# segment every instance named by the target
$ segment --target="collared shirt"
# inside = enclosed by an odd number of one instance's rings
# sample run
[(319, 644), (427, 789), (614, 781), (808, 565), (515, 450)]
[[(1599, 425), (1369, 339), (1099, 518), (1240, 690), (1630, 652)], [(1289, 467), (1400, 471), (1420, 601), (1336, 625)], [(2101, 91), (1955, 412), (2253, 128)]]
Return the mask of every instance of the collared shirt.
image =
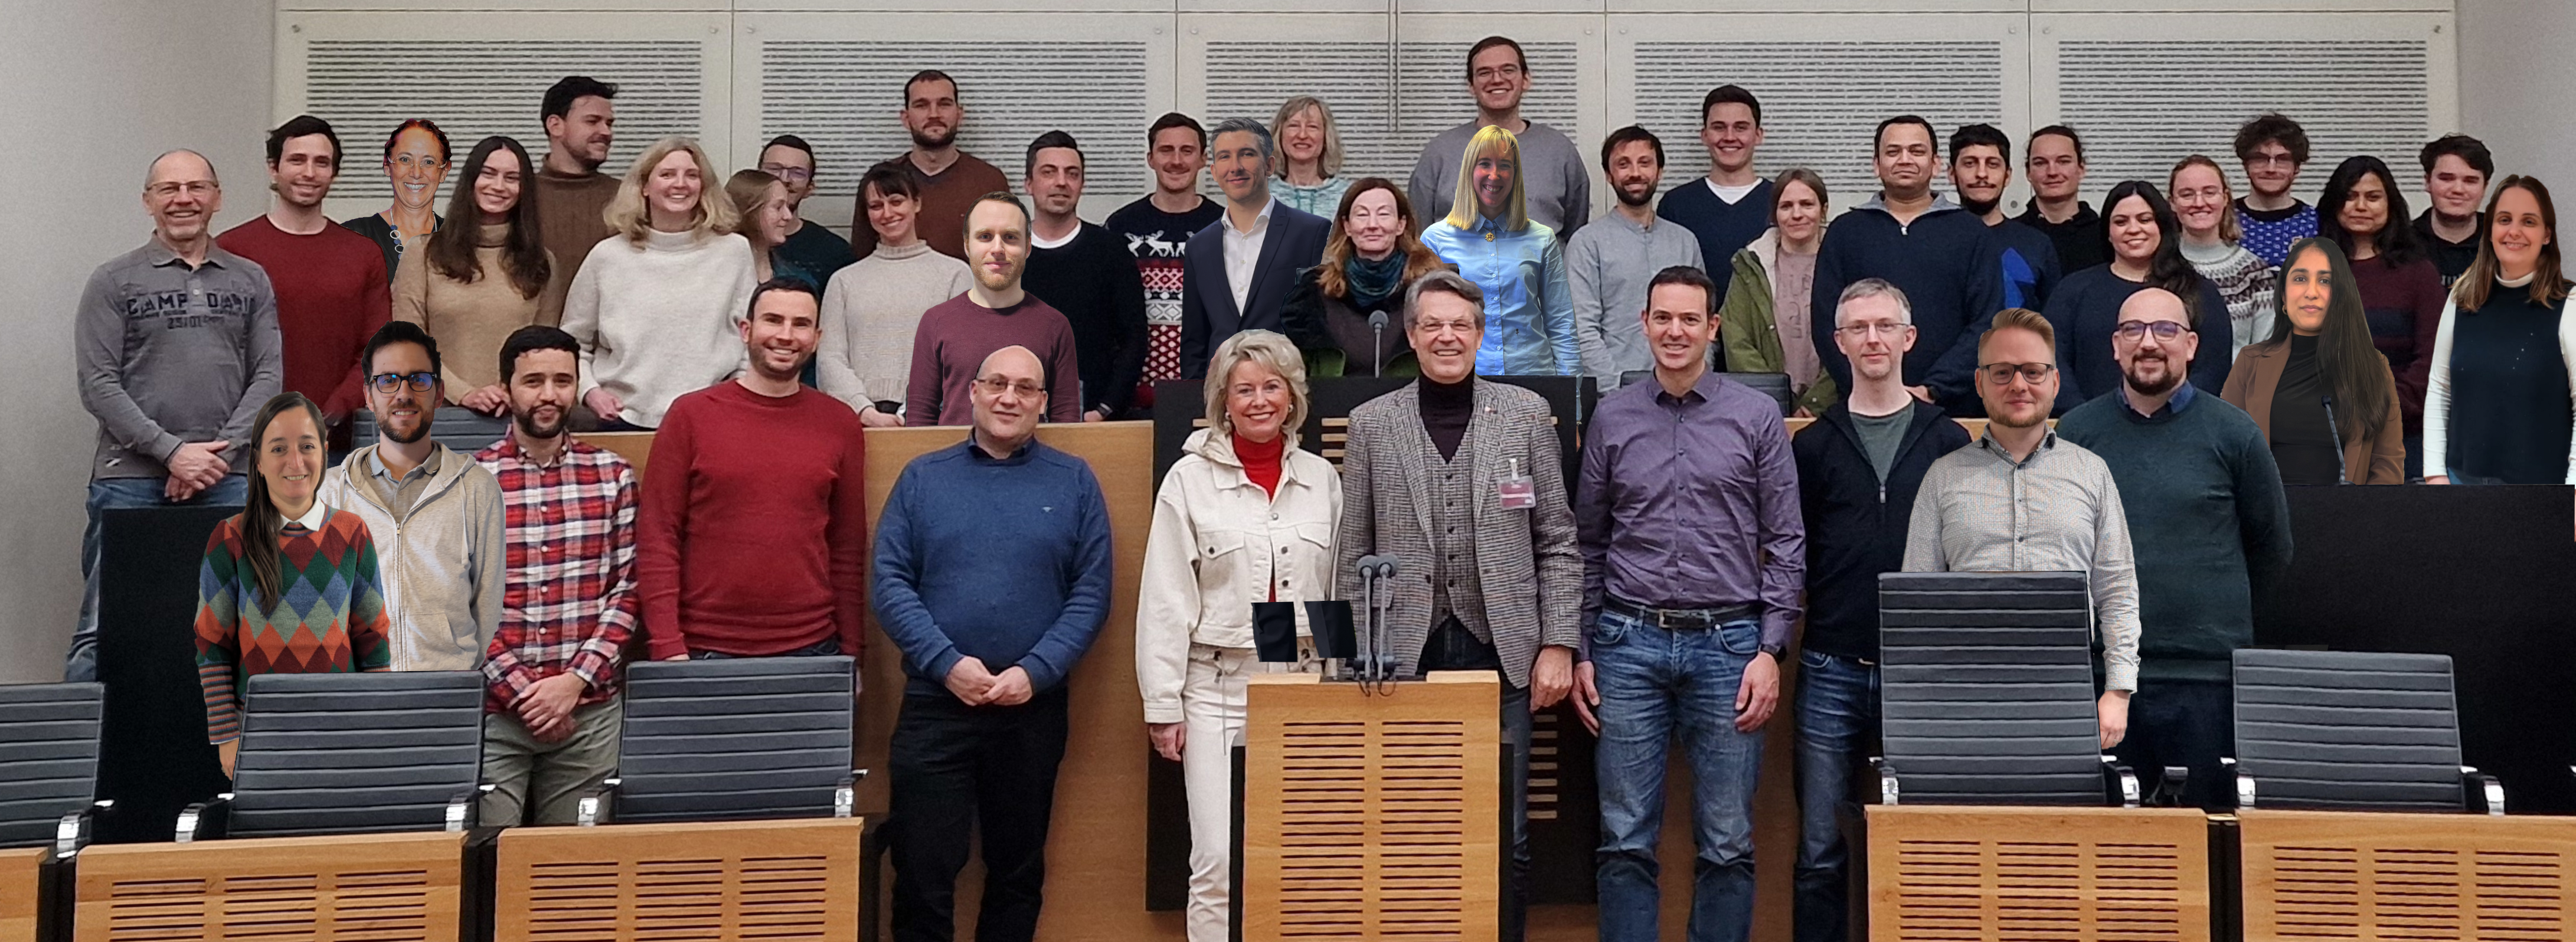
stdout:
[(1786, 647), (1801, 613), (1806, 553), (1795, 463), (1776, 401), (1718, 373), (1707, 373), (1681, 397), (1672, 396), (1659, 382), (1640, 382), (1603, 398), (1586, 434), (1574, 510), (1585, 570), (1583, 614), (1587, 627), (1598, 618), (1605, 594), (1651, 608), (1694, 609), (1755, 605), (1761, 613), (1763, 644)]
[(1705, 268), (1697, 236), (1679, 223), (1652, 217), (1643, 225), (1614, 210), (1579, 231), (1566, 244), (1566, 266), (1583, 371), (1599, 379), (1605, 388), (1616, 388), (1624, 372), (1653, 369), (1654, 360), (1639, 319), (1647, 304), (1648, 289), (1655, 275), (1669, 266)]
[(2137, 581), (2127, 521), (2114, 480), (2100, 457), (2050, 432), (2027, 460), (2017, 461), (1989, 435), (1935, 461), (1923, 480), (1910, 525), (1903, 568), (1909, 572), (2088, 572), (2108, 689), (2136, 690), (2140, 628)]
[(1479, 216), (1471, 229), (1461, 229), (1441, 220), (1428, 227), (1421, 241), (1482, 290), (1485, 317), (1484, 336), (1476, 357), (1476, 372), (1481, 375), (1578, 375), (1581, 364), (1564, 250), (1551, 229), (1533, 220), (1520, 231), (1504, 230), (1498, 221)]
[(1220, 217), (1225, 270), (1237, 311), (1242, 311), (1247, 304), (1272, 213), (1279, 203), (1275, 198), (1267, 198), (1248, 230), (1236, 230), (1230, 210)]
[(164, 464), (183, 442), (229, 441), (236, 474), (246, 469), (251, 419), (266, 401), (281, 391), (282, 357), (274, 291), (265, 269), (210, 242), (203, 263), (193, 266), (156, 238), (94, 269), (83, 291), (75, 317), (76, 378), (83, 406), (98, 420), (98, 437), (91, 470), (92, 478), (159, 477), (167, 474)]
[(434, 447), (422, 462), (406, 474), (395, 476), (381, 458), (381, 442), (378, 447), (367, 449), (364, 459), (370, 482), (388, 506), (397, 522), (406, 519), (417, 504), (424, 489), (440, 470), (441, 450)]
[(317, 499), (309, 507), (307, 512), (301, 516), (285, 521), (312, 531), (318, 531), (327, 517), (329, 508)]
[(617, 695), (622, 651), (636, 627), (640, 604), (634, 576), (637, 485), (629, 464), (616, 454), (569, 437), (551, 465), (527, 458), (513, 436), (506, 435), (473, 457), (500, 482), (504, 503), (506, 586), (500, 620), (483, 666), (488, 686), (487, 711), (508, 710), (539, 680), (570, 671), (588, 683), (581, 704), (603, 703)]
[[(2199, 394), (2192, 383), (2187, 380), (2179, 383), (2167, 402), (2154, 412), (2140, 413), (2150, 418), (2169, 413), (2178, 415), (2188, 409)], [(2119, 390), (2123, 403), (2134, 411), (2136, 407), (2134, 395), (2124, 381)]]

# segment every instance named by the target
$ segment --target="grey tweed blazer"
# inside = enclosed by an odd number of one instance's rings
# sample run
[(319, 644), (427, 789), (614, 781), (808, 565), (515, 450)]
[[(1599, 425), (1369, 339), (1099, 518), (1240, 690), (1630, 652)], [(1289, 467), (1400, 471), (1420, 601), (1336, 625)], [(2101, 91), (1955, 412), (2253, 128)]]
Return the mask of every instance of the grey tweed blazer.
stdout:
[[(1459, 450), (1460, 460), (1473, 460), (1474, 563), (1486, 593), (1481, 607), (1509, 683), (1525, 688), (1541, 646), (1577, 646), (1583, 572), (1556, 433), (1546, 401), (1529, 390), (1475, 379), (1474, 412)], [(1415, 672), (1431, 629), (1435, 543), (1431, 508), (1424, 501), (1433, 489), (1431, 470), (1439, 455), (1420, 420), (1418, 385), (1410, 384), (1360, 405), (1351, 413), (1343, 465), (1344, 506), (1336, 536), (1337, 596), (1355, 605), (1355, 618), (1366, 618), (1355, 562), (1374, 552), (1398, 557), (1400, 567), (1392, 585), (1389, 620), (1394, 647), (1405, 673)], [(1503, 510), (1497, 495), (1497, 481), (1508, 475), (1514, 458), (1534, 482), (1539, 506), (1530, 510)], [(1479, 600), (1452, 598), (1455, 606), (1475, 606)]]

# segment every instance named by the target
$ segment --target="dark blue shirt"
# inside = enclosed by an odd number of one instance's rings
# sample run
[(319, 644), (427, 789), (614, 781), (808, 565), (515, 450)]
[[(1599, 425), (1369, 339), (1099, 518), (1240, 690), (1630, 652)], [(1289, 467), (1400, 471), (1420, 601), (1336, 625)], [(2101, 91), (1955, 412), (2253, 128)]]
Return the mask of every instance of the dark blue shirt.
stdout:
[(1773, 226), (1774, 189), (1771, 181), (1759, 181), (1743, 198), (1731, 204), (1718, 197), (1704, 176), (1675, 187), (1658, 204), (1657, 216), (1688, 228), (1699, 241), (1704, 268), (1715, 284), (1714, 298), (1724, 299), (1731, 281), (1733, 256)]

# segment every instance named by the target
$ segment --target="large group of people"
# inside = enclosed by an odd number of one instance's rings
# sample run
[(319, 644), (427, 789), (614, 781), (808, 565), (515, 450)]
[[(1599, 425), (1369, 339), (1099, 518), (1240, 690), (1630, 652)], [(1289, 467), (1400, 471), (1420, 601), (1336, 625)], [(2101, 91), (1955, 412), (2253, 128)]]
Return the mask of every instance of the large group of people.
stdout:
[[(1250, 605), (1358, 595), (1361, 555), (1399, 560), (1388, 608), (1402, 669), (1496, 671), (1503, 732), (1526, 763), (1534, 712), (1566, 700), (1599, 738), (1601, 937), (1654, 939), (1666, 754), (1677, 738), (1694, 778), (1692, 939), (1744, 939), (1752, 915), (1752, 795), (1768, 719), (1796, 715), (1802, 836), (1795, 855), (1800, 939), (1841, 939), (1845, 858), (1833, 818), (1876, 734), (1876, 576), (1894, 570), (2089, 572), (2101, 647), (2100, 742), (2140, 767), (2190, 766), (2193, 802), (2220, 807), (2229, 653), (2251, 642), (2252, 593), (2289, 561), (2285, 484), (2576, 483), (2576, 334), (2548, 190), (2454, 133), (2419, 154), (2431, 207), (2410, 221), (2400, 179), (2376, 156), (2343, 159), (2314, 207), (2290, 195), (2311, 148), (2289, 117), (2257, 116), (2232, 141), (2243, 197), (2220, 159), (2181, 154), (2165, 181), (2122, 180), (2087, 206), (2083, 138), (2056, 125), (2021, 140), (2033, 203), (2006, 219), (2014, 140), (1995, 127), (1888, 117), (1869, 141), (1878, 187), (1839, 216), (1811, 168), (1757, 172), (1763, 105), (1733, 84), (1708, 93), (1697, 132), (1713, 169), (1662, 194), (1666, 143), (1642, 126), (1617, 129), (1594, 150), (1518, 113), (1534, 78), (1516, 42), (1492, 36), (1465, 58), (1477, 115), (1427, 142), (1408, 182), (1346, 177), (1331, 106), (1299, 95), (1264, 121), (1165, 115), (1143, 133), (1156, 187), (1098, 223), (1081, 218), (1086, 148), (1059, 130), (1029, 142), (1018, 181), (956, 145), (968, 109), (953, 77), (924, 70), (901, 89), (911, 148), (860, 174), (848, 239), (801, 217), (821, 168), (804, 138), (782, 134), (729, 177), (694, 140), (661, 139), (612, 176), (616, 87), (574, 75), (543, 98), (544, 154), (501, 135), (473, 143), (459, 168), (434, 121), (406, 121), (384, 140), (392, 206), (336, 225), (321, 210), (345, 156), (332, 126), (305, 115), (269, 133), (267, 211), (217, 236), (223, 189), (207, 159), (181, 149), (153, 161), (141, 193), (154, 235), (93, 273), (76, 316), (79, 389), (99, 428), (82, 553), (87, 592), (67, 674), (94, 677), (99, 515), (112, 507), (242, 503), (206, 544), (195, 630), (208, 733), (232, 768), (244, 679), (268, 671), (480, 670), (488, 679), (485, 824), (570, 822), (578, 795), (614, 772), (623, 661), (858, 654), (873, 610), (907, 674), (891, 757), (897, 938), (946, 940), (973, 832), (986, 865), (980, 938), (1033, 936), (1071, 675), (1112, 608), (1111, 527), (1092, 467), (1035, 439), (1037, 425), (1140, 417), (1159, 379), (1201, 379), (1206, 422), (1159, 485), (1138, 594), (1136, 665), (1148, 741), (1184, 768), (1190, 815), (1189, 937), (1227, 936), (1230, 745), (1241, 741), (1249, 674), (1312, 668), (1255, 659)], [(1416, 376), (1352, 412), (1339, 468), (1300, 444), (1313, 376)], [(969, 425), (965, 440), (910, 462), (868, 528), (863, 428)], [(1572, 482), (1546, 402), (1497, 375), (1592, 376), (1608, 389), (1584, 432)], [(507, 433), (469, 456), (430, 435), (442, 405), (507, 419)], [(645, 474), (577, 432), (655, 431)], [(1511, 815), (1507, 900), (1526, 900), (1527, 815)], [(1733, 373), (1785, 374), (1799, 425)], [(365, 409), (378, 438), (349, 451), (350, 416)], [(1596, 165), (1616, 202), (1595, 218), (1588, 203)]]

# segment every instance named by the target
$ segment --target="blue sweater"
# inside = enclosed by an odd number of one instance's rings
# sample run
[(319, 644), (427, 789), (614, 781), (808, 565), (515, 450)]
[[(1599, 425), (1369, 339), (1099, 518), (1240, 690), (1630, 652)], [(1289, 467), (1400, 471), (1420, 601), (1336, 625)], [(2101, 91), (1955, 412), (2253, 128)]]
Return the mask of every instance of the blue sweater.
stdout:
[(1918, 339), (1903, 361), (1903, 383), (1929, 387), (1937, 404), (1954, 416), (1984, 416), (1973, 382), (1977, 342), (2003, 304), (2001, 242), (1981, 220), (1943, 197), (1910, 224), (1901, 224), (1885, 209), (1881, 197), (1876, 197), (1834, 220), (1822, 240), (1811, 298), (1812, 341), (1840, 388), (1853, 388), (1847, 361), (1834, 352), (1835, 312), (1844, 287), (1868, 277), (1885, 279), (1907, 294)]
[(1060, 686), (1108, 618), (1112, 577), (1111, 531), (1103, 495), (1086, 462), (1033, 441), (1007, 459), (993, 459), (970, 441), (911, 460), (895, 483), (877, 524), (872, 598), (883, 629), (902, 652), (909, 692), (946, 695), (943, 680), (961, 657), (978, 657), (996, 675), (1014, 665), (1026, 670), (1037, 692)]
[(1706, 272), (1716, 284), (1715, 298), (1724, 299), (1734, 271), (1728, 260), (1773, 226), (1773, 183), (1763, 179), (1743, 199), (1731, 204), (1719, 198), (1703, 176), (1679, 185), (1667, 193), (1658, 204), (1657, 216), (1678, 223), (1698, 238)]
[(2046, 301), (2063, 275), (2054, 241), (2046, 234), (2018, 221), (2008, 219), (1990, 228), (2001, 244), (2003, 307), (2044, 311)]

